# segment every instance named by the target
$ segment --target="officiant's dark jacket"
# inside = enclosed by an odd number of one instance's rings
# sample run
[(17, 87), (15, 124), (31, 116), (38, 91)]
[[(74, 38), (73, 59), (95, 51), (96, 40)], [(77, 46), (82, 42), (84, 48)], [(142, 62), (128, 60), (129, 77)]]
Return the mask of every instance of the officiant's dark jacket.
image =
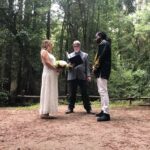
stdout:
[(98, 45), (98, 56), (100, 56), (99, 62), (99, 66), (96, 70), (95, 72), (96, 78), (102, 77), (100, 78), (106, 79), (108, 80), (110, 76), (111, 70), (111, 46), (108, 41), (104, 40)]
[(90, 77), (90, 71), (89, 67), (88, 54), (80, 50), (78, 53), (74, 52), (70, 53), (69, 55), (70, 57), (74, 57), (76, 55), (80, 55), (83, 61), (83, 64), (81, 64), (71, 69), (69, 69), (68, 74), (67, 80), (73, 80), (77, 79), (82, 80), (86, 80), (89, 75)]

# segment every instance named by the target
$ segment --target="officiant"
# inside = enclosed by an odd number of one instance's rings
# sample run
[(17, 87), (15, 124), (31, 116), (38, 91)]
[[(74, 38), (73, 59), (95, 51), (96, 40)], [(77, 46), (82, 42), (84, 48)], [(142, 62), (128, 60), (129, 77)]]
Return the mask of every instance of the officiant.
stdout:
[(81, 50), (81, 45), (80, 41), (76, 40), (73, 43), (73, 52), (69, 54), (68, 59), (70, 63), (71, 63), (73, 67), (68, 70), (68, 78), (67, 76), (68, 84), (68, 95), (69, 93), (68, 100), (68, 109), (66, 112), (66, 114), (69, 114), (74, 112), (75, 104), (76, 100), (76, 96), (78, 85), (80, 88), (80, 89), (82, 97), (84, 108), (88, 114), (92, 113), (91, 110), (91, 105), (89, 99), (89, 97), (87, 91), (87, 82), (92, 80), (91, 79), (89, 65), (88, 54), (82, 51)]

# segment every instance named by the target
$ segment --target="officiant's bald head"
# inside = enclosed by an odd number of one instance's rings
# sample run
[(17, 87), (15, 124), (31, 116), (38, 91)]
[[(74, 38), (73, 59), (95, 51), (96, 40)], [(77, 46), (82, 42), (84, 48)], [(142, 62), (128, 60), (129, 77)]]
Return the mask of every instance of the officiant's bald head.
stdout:
[(73, 42), (73, 46), (80, 46), (81, 45), (80, 41), (76, 40)]

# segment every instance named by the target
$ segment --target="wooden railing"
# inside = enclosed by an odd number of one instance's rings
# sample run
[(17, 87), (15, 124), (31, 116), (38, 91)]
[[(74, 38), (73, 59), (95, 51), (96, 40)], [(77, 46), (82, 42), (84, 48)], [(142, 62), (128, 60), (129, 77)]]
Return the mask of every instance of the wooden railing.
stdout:
[[(137, 100), (148, 100), (150, 103), (150, 97), (134, 97), (120, 98), (111, 98), (110, 96), (110, 100), (115, 101), (121, 100), (119, 101), (124, 100), (125, 100), (129, 101), (129, 105), (133, 104), (132, 103), (132, 101)], [(39, 100), (40, 98), (40, 96), (32, 95), (17, 95), (17, 98), (25, 100), (26, 99), (34, 99)], [(100, 99), (100, 96), (96, 95), (89, 95), (90, 100), (93, 100)], [(59, 96), (59, 99), (64, 99), (62, 100), (67, 99), (67, 95), (66, 95)], [(77, 95), (77, 98), (81, 98), (81, 95)]]

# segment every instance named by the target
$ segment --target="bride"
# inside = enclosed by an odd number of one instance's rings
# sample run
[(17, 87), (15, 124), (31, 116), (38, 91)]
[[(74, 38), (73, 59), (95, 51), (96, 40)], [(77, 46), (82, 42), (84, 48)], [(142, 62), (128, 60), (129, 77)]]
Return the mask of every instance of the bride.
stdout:
[(40, 118), (45, 119), (55, 119), (54, 114), (57, 113), (58, 107), (58, 77), (59, 71), (55, 66), (56, 60), (52, 53), (52, 44), (50, 40), (45, 40), (42, 42), (40, 56), (41, 54), (41, 59), (43, 66), (42, 81), (41, 86), (40, 103)]

